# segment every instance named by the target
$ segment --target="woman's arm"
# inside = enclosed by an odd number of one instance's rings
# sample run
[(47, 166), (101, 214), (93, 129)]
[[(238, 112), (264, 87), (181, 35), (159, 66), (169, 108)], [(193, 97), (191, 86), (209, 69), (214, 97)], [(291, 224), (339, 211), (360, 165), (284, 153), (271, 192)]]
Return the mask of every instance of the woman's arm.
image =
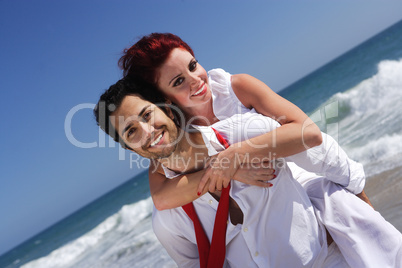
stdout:
[[(221, 159), (233, 157), (237, 154), (238, 159), (250, 159), (287, 157), (292, 158), (298, 155), (303, 157), (302, 161), (298, 161), (305, 164), (300, 166), (309, 171), (316, 172), (325, 173), (331, 181), (342, 184), (348, 189), (356, 194), (360, 193), (359, 197), (371, 205), (363, 190), (365, 178), (363, 169), (361, 165), (348, 158), (346, 154), (332, 138), (324, 133), (321, 135), (321, 131), (308, 116), (295, 105), (281, 97), (270, 89), (267, 85), (257, 79), (245, 74), (232, 75), (231, 85), (234, 92), (243, 105), (250, 109), (253, 108), (259, 113), (272, 118), (280, 123), (281, 127), (267, 133), (246, 141), (231, 146), (217, 157)], [(223, 187), (227, 187), (228, 179), (236, 168), (234, 165), (224, 170), (218, 168), (209, 175), (213, 177), (210, 187), (215, 184), (218, 189), (221, 183)], [(199, 187), (200, 190), (205, 182), (208, 178), (204, 177)], [(326, 143), (322, 144), (323, 135), (326, 137)], [(236, 164), (236, 160), (230, 162)], [(267, 145), (263, 148), (261, 145)]]
[[(208, 190), (208, 185), (197, 193), (197, 188), (201, 179), (204, 174), (209, 175), (211, 171), (210, 166), (204, 169), (190, 174), (182, 175), (172, 179), (167, 179), (164, 174), (159, 162), (153, 163), (155, 161), (152, 161), (149, 169), (149, 182), (151, 195), (156, 209), (161, 210), (174, 208), (182, 206), (197, 199), (200, 195), (205, 194)], [(244, 165), (237, 170), (233, 178), (234, 179), (247, 184), (263, 187), (270, 187), (273, 185), (267, 181), (275, 178), (274, 171), (267, 163), (264, 165)]]
[[(343, 185), (349, 190), (353, 192), (366, 202), (372, 206), (363, 190), (365, 177), (362, 165), (351, 160), (337, 143), (329, 136), (325, 134), (326, 138), (326, 144), (322, 144), (323, 137), (319, 128), (304, 112), (295, 105), (278, 95), (262, 82), (257, 79), (245, 74), (232, 75), (232, 88), (242, 104), (249, 108), (254, 108), (257, 112), (270, 117), (278, 121), (282, 126), (275, 130), (277, 146), (268, 152), (276, 153), (276, 157), (294, 156), (297, 153), (304, 152), (300, 155), (307, 155), (305, 151), (319, 151), (312, 155), (316, 157), (315, 161), (319, 161), (321, 166), (320, 170), (307, 170), (315, 172), (322, 172), (329, 176), (330, 180)], [(262, 135), (256, 139), (254, 144), (259, 144), (265, 138), (269, 139), (272, 135)], [(253, 152), (249, 147), (241, 148), (243, 152)]]
[[(176, 177), (172, 179), (167, 179), (164, 174), (159, 162), (155, 161), (151, 161), (148, 173), (149, 178), (150, 192), (155, 206), (157, 210), (164, 210), (179, 207), (193, 201), (199, 197), (197, 194), (197, 188), (200, 181), (206, 170), (201, 170), (197, 172)], [(207, 191), (206, 191), (201, 193), (203, 194)]]
[(203, 188), (206, 181), (211, 179), (210, 187), (215, 187), (219, 189), (227, 186), (231, 178), (237, 170), (238, 166), (248, 159), (274, 159), (288, 156), (299, 153), (317, 145), (321, 144), (322, 140), (321, 132), (317, 125), (300, 109), (295, 105), (280, 96), (273, 91), (265, 84), (259, 80), (251, 76), (244, 74), (233, 75), (231, 84), (234, 92), (243, 105), (250, 109), (254, 108), (258, 113), (270, 117), (279, 122), (281, 126), (273, 131), (230, 146), (227, 150), (221, 152), (218, 156), (212, 172), (210, 178), (204, 177), (201, 182), (199, 189)]
[[(250, 139), (251, 143), (244, 141), (239, 148), (238, 152), (254, 154), (258, 156), (262, 153), (266, 156), (267, 152), (277, 157), (284, 157), (304, 151), (309, 148), (319, 145), (322, 141), (321, 131), (318, 127), (302, 110), (292, 103), (283, 98), (273, 91), (265, 84), (261, 81), (251, 76), (244, 74), (232, 75), (232, 87), (234, 92), (243, 105), (250, 109), (253, 108), (259, 113), (272, 118), (280, 123), (281, 127), (269, 133)], [(267, 146), (266, 150), (259, 151), (253, 144), (264, 144), (264, 140)]]

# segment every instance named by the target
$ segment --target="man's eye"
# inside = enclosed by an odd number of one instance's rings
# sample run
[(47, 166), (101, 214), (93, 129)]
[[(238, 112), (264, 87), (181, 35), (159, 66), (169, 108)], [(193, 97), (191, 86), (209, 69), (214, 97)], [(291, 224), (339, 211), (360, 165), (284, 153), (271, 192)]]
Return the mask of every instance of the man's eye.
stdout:
[(135, 128), (132, 128), (128, 130), (127, 134), (127, 138), (128, 138), (132, 135), (134, 134), (135, 130)]
[(177, 79), (176, 79), (173, 85), (174, 87), (178, 86), (182, 84), (184, 80), (185, 79), (181, 77)]
[(197, 60), (193, 60), (190, 64), (189, 66), (189, 70), (192, 71), (194, 71), (196, 69), (198, 62)]

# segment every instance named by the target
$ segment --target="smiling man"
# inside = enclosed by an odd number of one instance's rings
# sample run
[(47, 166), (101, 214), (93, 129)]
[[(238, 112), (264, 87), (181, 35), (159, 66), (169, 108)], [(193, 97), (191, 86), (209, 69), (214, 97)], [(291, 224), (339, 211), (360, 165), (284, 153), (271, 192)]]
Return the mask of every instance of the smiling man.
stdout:
[[(342, 187), (314, 174), (305, 176), (315, 176), (308, 191), (316, 206), (325, 204), (320, 201), (327, 197), (330, 208), (327, 215), (321, 207), (318, 220), (306, 191), (294, 178), (286, 162), (275, 166), (277, 178), (273, 182), (273, 187), (259, 187), (247, 185), (235, 180), (231, 182), (231, 188), (213, 193), (207, 192), (189, 205), (162, 211), (153, 210), (153, 225), (156, 235), (169, 254), (180, 267), (202, 267), (208, 263), (218, 263), (218, 267), (347, 267), (345, 255), (349, 264), (366, 260), (375, 265), (394, 264), (401, 260), (401, 237), (399, 232), (389, 224), (369, 206)], [(176, 117), (171, 109), (164, 103), (158, 107), (155, 103), (162, 101), (155, 96), (150, 96), (145, 87), (137, 86), (125, 80), (120, 80), (103, 94), (95, 110), (95, 114), (100, 127), (124, 147), (148, 158), (153, 159), (160, 163), (166, 176), (194, 171), (203, 168), (205, 161), (199, 161), (200, 154), (205, 159), (225, 149), (220, 132), (230, 140), (237, 142), (250, 136), (244, 126), (253, 130), (253, 135), (261, 134), (276, 127), (275, 122), (261, 115), (250, 113), (217, 122), (211, 127), (194, 127), (184, 130), (175, 123)], [(330, 220), (335, 242), (327, 247), (325, 228), (322, 224), (323, 218)], [(341, 254), (336, 244), (341, 245), (350, 255)], [(360, 226), (355, 222), (365, 218), (364, 225)], [(232, 133), (240, 133), (237, 138), (231, 137)], [(265, 128), (261, 128), (260, 120), (265, 122)], [(255, 131), (260, 125), (260, 134)], [(355, 243), (356, 235), (360, 240)], [(215, 244), (215, 239), (222, 242)], [(372, 253), (375, 259), (370, 258)]]
[[(176, 141), (178, 137), (179, 133), (178, 129), (172, 120), (161, 109), (157, 109), (155, 105), (142, 99), (137, 96), (131, 95), (124, 98), (120, 106), (113, 113), (112, 124), (127, 145), (135, 152), (144, 157), (153, 159), (162, 158), (167, 158), (175, 151), (178, 144)], [(152, 124), (149, 123), (151, 120)]]

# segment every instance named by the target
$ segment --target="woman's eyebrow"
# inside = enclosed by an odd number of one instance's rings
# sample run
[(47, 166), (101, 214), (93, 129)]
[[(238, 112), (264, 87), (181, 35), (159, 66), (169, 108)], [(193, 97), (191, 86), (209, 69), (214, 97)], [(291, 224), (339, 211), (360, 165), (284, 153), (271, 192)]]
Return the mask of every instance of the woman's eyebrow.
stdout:
[(181, 75), (181, 73), (171, 79), (168, 85), (170, 85), (172, 81)]

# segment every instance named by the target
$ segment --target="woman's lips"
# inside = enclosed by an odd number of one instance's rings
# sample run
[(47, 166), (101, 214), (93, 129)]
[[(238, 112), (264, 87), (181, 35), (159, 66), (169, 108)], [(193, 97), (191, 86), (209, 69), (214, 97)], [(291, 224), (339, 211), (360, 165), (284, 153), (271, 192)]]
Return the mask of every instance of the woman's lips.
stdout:
[(204, 82), (203, 84), (198, 91), (197, 91), (191, 96), (199, 96), (205, 94), (205, 93), (207, 89), (206, 85)]

